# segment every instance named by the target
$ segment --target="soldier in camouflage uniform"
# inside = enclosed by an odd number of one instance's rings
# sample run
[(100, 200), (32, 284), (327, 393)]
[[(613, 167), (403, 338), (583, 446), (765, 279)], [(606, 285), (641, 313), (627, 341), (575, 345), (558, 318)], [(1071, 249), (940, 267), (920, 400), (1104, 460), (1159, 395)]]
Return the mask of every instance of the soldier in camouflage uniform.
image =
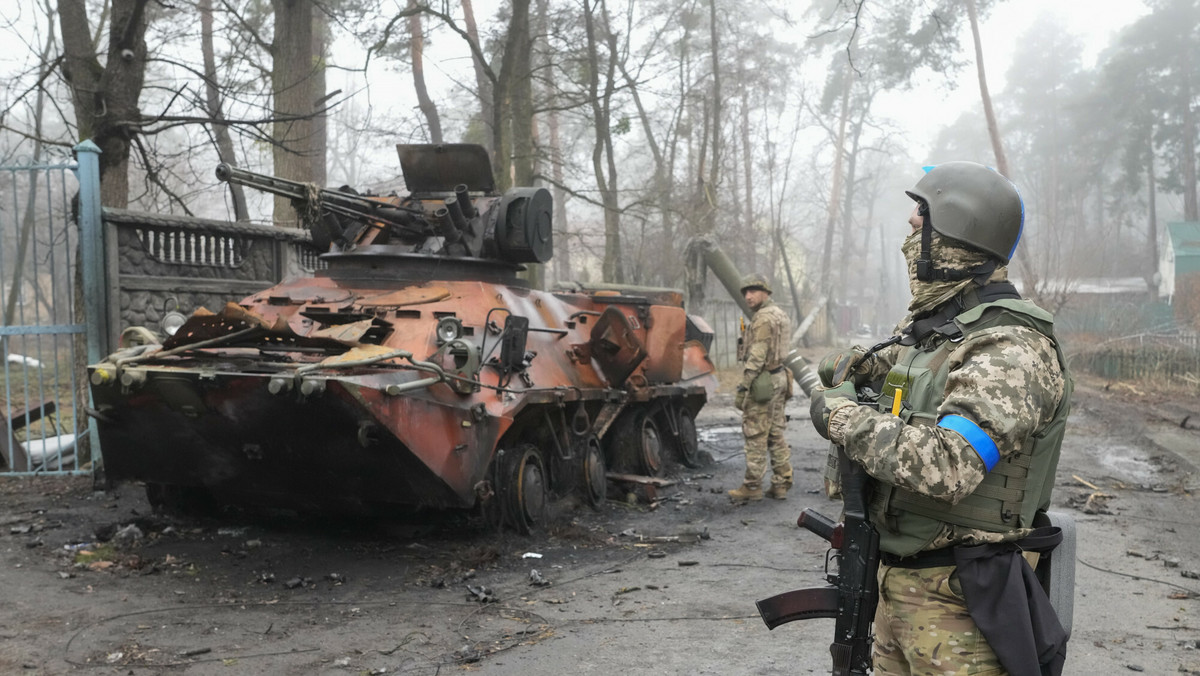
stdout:
[[(814, 393), (811, 410), (814, 426), (872, 476), (870, 516), (880, 535), (879, 602), (875, 618), (874, 674), (1006, 674), (1010, 654), (996, 655), (991, 644), (1007, 645), (1009, 628), (984, 635), (969, 613), (954, 554), (954, 548), (985, 543), (1013, 543), (1030, 534), (1036, 513), (1048, 507), (1072, 386), (1048, 313), (1022, 298), (1007, 281), (1007, 265), (1019, 238), (1024, 219), (1023, 204), (1014, 186), (996, 172), (971, 162), (954, 162), (933, 167), (908, 194), (918, 203), (909, 220), (913, 232), (903, 244), (913, 299), (892, 343), (866, 351), (856, 348), (828, 355), (818, 369), (825, 388)], [(857, 405), (856, 387), (869, 383), (881, 394), (874, 406)], [(1058, 647), (1057, 670), (1065, 658), (1065, 632)], [(826, 473), (827, 487), (836, 493), (836, 473)], [(1015, 617), (1011, 626), (1029, 625), (1029, 619)]]
[(784, 410), (786, 400), (790, 395), (790, 373), (782, 366), (791, 329), (789, 316), (769, 298), (772, 292), (765, 276), (753, 274), (743, 278), (741, 292), (754, 314), (740, 341), (738, 358), (742, 365), (742, 377), (735, 396), (735, 406), (743, 412), (743, 432), (745, 439), (746, 470), (743, 485), (727, 493), (734, 502), (756, 501), (763, 499), (762, 481), (766, 472), (769, 458), (772, 471), (772, 484), (766, 495), (774, 499), (784, 500), (793, 483), (790, 449), (784, 437), (786, 422)]

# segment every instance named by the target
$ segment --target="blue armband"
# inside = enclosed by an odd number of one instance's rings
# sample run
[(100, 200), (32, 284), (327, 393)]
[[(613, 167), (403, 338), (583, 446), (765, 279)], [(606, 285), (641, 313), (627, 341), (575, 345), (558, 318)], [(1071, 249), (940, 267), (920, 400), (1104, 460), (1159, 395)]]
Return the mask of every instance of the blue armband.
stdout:
[(961, 435), (976, 452), (984, 463), (987, 471), (991, 471), (994, 466), (999, 462), (1000, 456), (998, 448), (994, 441), (974, 422), (964, 417), (957, 415), (947, 415), (938, 422), (937, 426), (954, 431)]

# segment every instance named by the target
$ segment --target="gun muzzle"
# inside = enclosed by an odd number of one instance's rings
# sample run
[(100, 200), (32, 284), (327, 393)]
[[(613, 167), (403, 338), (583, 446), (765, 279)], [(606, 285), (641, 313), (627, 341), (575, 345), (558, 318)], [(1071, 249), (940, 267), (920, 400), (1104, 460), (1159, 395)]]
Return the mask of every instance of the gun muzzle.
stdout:
[(439, 233), (443, 237), (447, 243), (457, 243), (461, 238), (461, 232), (456, 226), (450, 214), (450, 210), (446, 207), (439, 207), (433, 214), (435, 220), (438, 225)]
[(459, 204), (464, 217), (468, 219), (472, 218), (477, 214), (469, 195), (467, 184), (457, 184), (454, 189), (456, 200)]
[(444, 199), (444, 204), (455, 227), (461, 232), (466, 232), (468, 225), (468, 221), (456, 196), (451, 196)]

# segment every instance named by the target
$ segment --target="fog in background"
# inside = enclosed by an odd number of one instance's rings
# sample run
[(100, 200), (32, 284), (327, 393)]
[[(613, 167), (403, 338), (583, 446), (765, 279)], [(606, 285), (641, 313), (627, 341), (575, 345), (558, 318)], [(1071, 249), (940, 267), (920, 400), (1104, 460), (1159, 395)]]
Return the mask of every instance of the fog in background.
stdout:
[(384, 191), (402, 188), (395, 143), (470, 142), (488, 146), (500, 187), (531, 184), (550, 187), (556, 200), (555, 257), (539, 274), (542, 285), (568, 279), (684, 288), (698, 305), (724, 295), (711, 276), (699, 286), (688, 244), (701, 236), (717, 242), (741, 270), (767, 273), (790, 312), (819, 318), (807, 339), (820, 344), (886, 332), (903, 315), (908, 293), (899, 249), (912, 203), (904, 194), (928, 165), (964, 158), (998, 168), (1017, 184), (1026, 203), (1025, 235), (1010, 270), (1025, 292), (1077, 331), (1119, 336), (1165, 321), (1158, 285), (1166, 222), (1197, 219), (1195, 106), (1200, 88), (1200, 11), (1195, 0), (1106, 3), (1020, 0), (816, 0), (812, 3), (705, 0), (446, 2), (331, 0), (323, 3), (202, 0), (165, 5), (137, 0), (43, 0), (0, 8), (5, 37), (0, 151), (4, 165), (64, 158), (80, 138), (96, 138), (104, 150), (105, 204), (143, 210), (286, 224), (296, 219), (268, 197), (234, 194), (212, 176), (218, 161), (306, 181)]

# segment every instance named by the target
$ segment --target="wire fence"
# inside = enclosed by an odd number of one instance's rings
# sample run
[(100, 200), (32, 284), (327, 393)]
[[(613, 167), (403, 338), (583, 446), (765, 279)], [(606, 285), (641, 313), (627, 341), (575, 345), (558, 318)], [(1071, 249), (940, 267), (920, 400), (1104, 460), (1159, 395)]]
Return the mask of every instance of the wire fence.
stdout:
[(1151, 330), (1113, 338), (1099, 339), (1085, 335), (1072, 336), (1069, 342), (1070, 351), (1068, 357), (1071, 368), (1109, 379), (1152, 383), (1161, 387), (1177, 387), (1200, 392), (1200, 334), (1188, 331), (1175, 331), (1155, 326)]
[(75, 165), (0, 166), (0, 400), (0, 474), (15, 475), (38, 473), (60, 474), (90, 472), (89, 445), (83, 441), (88, 423), (80, 414), (87, 399), (81, 385), (80, 368), (86, 361), (84, 351), (85, 325), (77, 322), (75, 287), (79, 263), (77, 249), (79, 242), (71, 215), (71, 196), (79, 185), (73, 173)]

